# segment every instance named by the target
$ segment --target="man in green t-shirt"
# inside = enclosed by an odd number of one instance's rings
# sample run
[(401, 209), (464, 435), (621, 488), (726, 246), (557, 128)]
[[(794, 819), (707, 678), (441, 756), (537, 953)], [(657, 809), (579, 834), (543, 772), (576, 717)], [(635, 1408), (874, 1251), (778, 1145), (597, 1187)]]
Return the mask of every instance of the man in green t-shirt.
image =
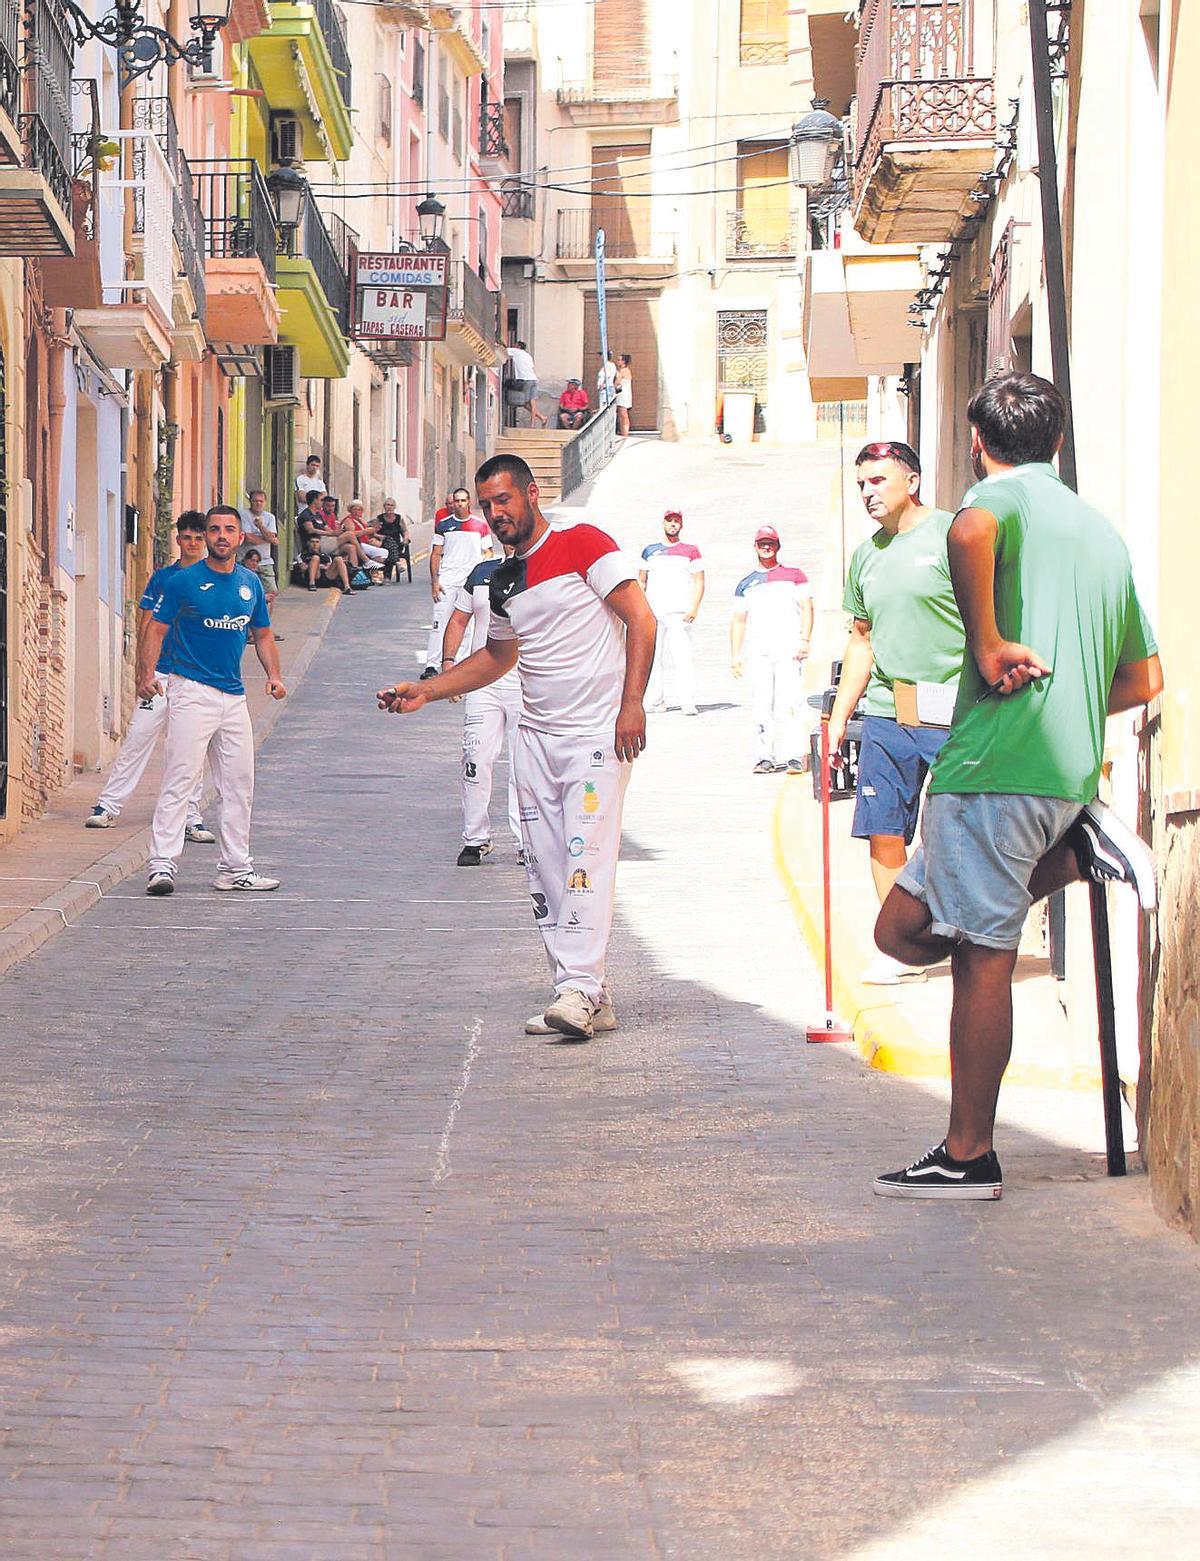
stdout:
[(1055, 386), (1037, 376), (1021, 373), (990, 380), (969, 402), (973, 463), (980, 481), (968, 492), (948, 534), (949, 563), (968, 644), (950, 736), (934, 767), (923, 821), (922, 846), (898, 877), (876, 925), (878, 947), (906, 963), (925, 966), (951, 956), (954, 997), (950, 1028), (953, 1095), (946, 1139), (904, 1170), (875, 1178), (877, 1194), (904, 1197), (999, 1198), (1003, 1177), (992, 1144), (997, 1097), (1012, 1043), (1011, 981), (1023, 924), (1030, 904), (1085, 876), (1131, 883), (1147, 908), (1156, 899), (1153, 860), (1140, 839), (1096, 800), (1107, 715), (1138, 708), (1160, 692), (1163, 678), (1153, 637), (1136, 596), (1128, 553), (1115, 529), (1060, 481), (1051, 463), (1062, 442), (1067, 407)]
[[(866, 697), (852, 836), (869, 841), (871, 871), (879, 901), (884, 902), (907, 858), (907, 848), (915, 835), (924, 778), (948, 734), (948, 727), (899, 723), (893, 685), (897, 682), (956, 687), (964, 654), (964, 633), (949, 572), (946, 538), (953, 516), (920, 502), (920, 459), (906, 443), (891, 441), (865, 445), (856, 461), (857, 483), (869, 516), (880, 528), (853, 552), (842, 604), (853, 620), (829, 725), (829, 748), (837, 764), (846, 726), (865, 691)], [(924, 968), (903, 965), (882, 952), (862, 975), (867, 983), (891, 985), (906, 979), (924, 979)]]

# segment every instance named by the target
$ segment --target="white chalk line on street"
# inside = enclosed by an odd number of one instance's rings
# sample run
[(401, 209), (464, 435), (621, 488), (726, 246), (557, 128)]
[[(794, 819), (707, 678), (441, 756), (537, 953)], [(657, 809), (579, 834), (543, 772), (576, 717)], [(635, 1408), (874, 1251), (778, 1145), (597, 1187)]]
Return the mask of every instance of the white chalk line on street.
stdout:
[(483, 1020), (477, 1016), (468, 1034), (467, 1044), (458, 1085), (453, 1095), (439, 1144), (432, 1183), (436, 1188), (450, 1175), (450, 1141), (458, 1114), (470, 1081), (473, 1064), (479, 1053), (479, 1043), (482, 1032)]
[[(249, 931), (260, 932), (372, 933), (412, 936), (416, 933), (440, 935), (461, 936), (463, 932), (476, 933), (528, 933), (528, 922), (518, 926), (475, 926), (465, 929), (461, 927), (359, 925), (338, 924), (322, 926), (299, 922), (265, 923), (258, 919)], [(120, 931), (184, 932), (193, 931), (209, 933), (222, 929), (223, 921), (189, 924), (164, 921), (147, 924), (120, 923)], [(96, 931), (109, 935), (112, 929), (79, 921), (66, 924), (72, 932)]]

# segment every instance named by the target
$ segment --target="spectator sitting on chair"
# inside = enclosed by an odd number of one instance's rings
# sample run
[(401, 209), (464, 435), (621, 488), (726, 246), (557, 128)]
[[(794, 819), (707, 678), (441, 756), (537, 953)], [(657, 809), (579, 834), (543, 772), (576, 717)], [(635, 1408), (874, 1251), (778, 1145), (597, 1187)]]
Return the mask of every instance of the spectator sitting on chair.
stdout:
[(399, 566), (402, 561), (407, 569), (408, 581), (412, 580), (411, 539), (408, 520), (397, 512), (396, 501), (391, 497), (384, 499), (383, 510), (375, 519), (375, 528), (383, 546), (388, 549), (388, 559), (384, 566), (384, 578), (399, 577)]
[(580, 429), (586, 420), (589, 408), (589, 399), (578, 378), (571, 378), (560, 396), (557, 423), (559, 429)]
[(321, 501), (321, 511), (329, 536), (334, 540), (334, 547), (322, 545), (322, 553), (338, 552), (345, 558), (348, 568), (355, 571), (369, 567), (366, 556), (361, 549), (355, 528), (348, 528), (338, 513), (339, 500), (333, 494), (325, 493)]
[(353, 500), (348, 507), (347, 514), (342, 526), (342, 535), (353, 537), (365, 561), (363, 566), (366, 570), (381, 569), (388, 561), (388, 550), (380, 544), (374, 523), (365, 520), (363, 501)]

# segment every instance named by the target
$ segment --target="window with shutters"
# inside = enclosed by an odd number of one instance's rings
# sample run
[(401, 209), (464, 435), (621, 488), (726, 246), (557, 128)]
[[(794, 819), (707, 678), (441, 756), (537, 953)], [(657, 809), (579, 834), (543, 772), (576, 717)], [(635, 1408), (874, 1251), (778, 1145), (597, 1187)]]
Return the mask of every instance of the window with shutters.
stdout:
[(390, 78), (381, 72), (376, 74), (378, 107), (379, 137), (390, 146), (392, 139), (393, 105), (392, 84)]
[(787, 22), (788, 0), (740, 0), (740, 23), (739, 56), (741, 63), (747, 65), (787, 63)]
[(591, 8), (593, 15), (592, 81), (594, 87), (612, 90), (645, 89), (649, 80), (650, 46), (646, 0), (605, 0)]
[(422, 42), (414, 36), (412, 83), (412, 97), (417, 107), (423, 109), (425, 101), (426, 51)]
[(738, 201), (735, 210), (729, 214), (726, 257), (747, 259), (788, 257), (796, 253), (797, 220), (791, 206), (791, 189), (787, 143), (738, 142)]

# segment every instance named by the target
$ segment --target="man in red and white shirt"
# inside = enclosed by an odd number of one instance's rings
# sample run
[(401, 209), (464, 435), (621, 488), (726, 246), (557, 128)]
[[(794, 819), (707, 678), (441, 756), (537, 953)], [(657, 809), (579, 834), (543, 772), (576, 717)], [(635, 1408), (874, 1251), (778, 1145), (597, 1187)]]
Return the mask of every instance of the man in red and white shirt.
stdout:
[(673, 666), (676, 701), (685, 715), (696, 716), (695, 676), (690, 633), (705, 593), (704, 567), (699, 547), (681, 540), (683, 517), (679, 509), (667, 509), (662, 522), (665, 541), (652, 543), (643, 550), (640, 580), (660, 627), (646, 703), (651, 712), (669, 707), (665, 692), (664, 661), (669, 650)]
[(756, 730), (756, 773), (802, 773), (800, 720), (802, 664), (809, 654), (814, 617), (811, 585), (801, 569), (779, 563), (780, 537), (773, 525), (760, 526), (753, 540), (759, 566), (741, 580), (735, 590), (735, 607), (731, 625), (731, 655), (733, 676), (740, 679), (747, 670), (752, 691)]
[(463, 487), (452, 492), (452, 511), (436, 521), (431, 542), (430, 567), (433, 620), (428, 636), (424, 677), (432, 678), (441, 664), (445, 631), (455, 604), (457, 592), (482, 558), (492, 556), (493, 551), (491, 534), (486, 521), (471, 513), (469, 492)]
[(380, 708), (396, 713), (411, 713), (431, 700), (451, 698), (487, 686), (516, 666), (520, 676), (523, 708), (518, 735), (516, 775), (530, 896), (551, 967), (556, 995), (547, 1009), (526, 1027), (533, 1033), (557, 1032), (580, 1040), (616, 1026), (605, 982), (606, 951), (612, 918), (624, 791), (632, 762), (645, 747), (643, 696), (654, 650), (655, 619), (637, 580), (637, 567), (604, 531), (586, 524), (552, 528), (538, 507), (538, 489), (528, 465), (514, 455), (496, 455), (475, 474), (480, 503), (498, 538), (516, 550), (490, 577), (491, 619), (487, 642), (459, 665), (427, 681), (404, 683), (378, 692)]

